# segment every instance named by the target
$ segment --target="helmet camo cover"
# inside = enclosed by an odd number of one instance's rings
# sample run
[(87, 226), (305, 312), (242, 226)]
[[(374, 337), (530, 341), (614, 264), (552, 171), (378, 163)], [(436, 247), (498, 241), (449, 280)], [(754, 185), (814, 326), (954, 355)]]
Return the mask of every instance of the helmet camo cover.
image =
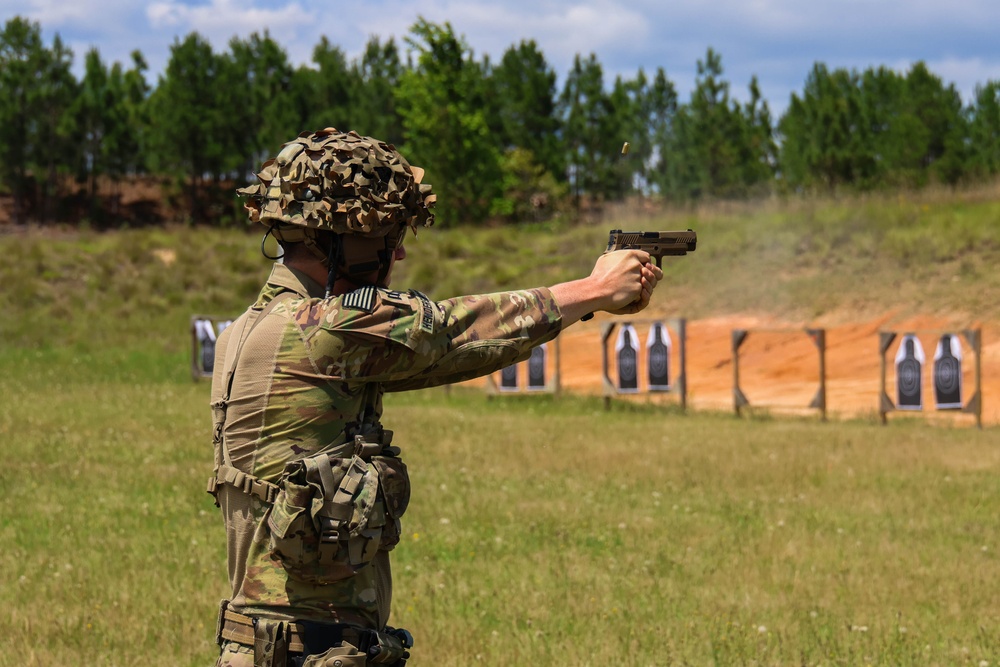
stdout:
[(315, 133), (305, 132), (286, 144), (274, 159), (266, 161), (257, 175), (259, 183), (237, 190), (244, 198), (250, 221), (273, 226), (277, 238), (292, 242), (301, 241), (310, 229), (371, 237), (383, 237), (404, 225), (414, 229), (430, 226), (435, 218), (430, 210), (436, 199), (429, 184), (421, 184), (423, 170), (412, 166), (398, 153), (393, 145), (352, 132), (342, 133), (331, 127)]

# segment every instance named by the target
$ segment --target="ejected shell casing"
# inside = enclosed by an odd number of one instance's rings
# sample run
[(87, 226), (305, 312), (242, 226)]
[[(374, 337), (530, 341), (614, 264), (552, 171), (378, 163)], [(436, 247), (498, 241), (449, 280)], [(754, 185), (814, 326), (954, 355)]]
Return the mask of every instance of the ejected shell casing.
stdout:
[(621, 153), (623, 156), (628, 154), (629, 150), (630, 147), (629, 142), (625, 141), (622, 148)]

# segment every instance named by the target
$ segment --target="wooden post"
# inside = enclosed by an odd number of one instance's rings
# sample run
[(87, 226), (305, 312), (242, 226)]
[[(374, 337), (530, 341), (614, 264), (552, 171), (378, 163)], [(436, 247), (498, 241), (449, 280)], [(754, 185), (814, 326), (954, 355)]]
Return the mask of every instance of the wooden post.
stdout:
[(682, 412), (686, 412), (687, 406), (687, 382), (686, 378), (687, 374), (686, 353), (686, 319), (679, 318), (676, 325), (678, 330), (679, 344), (679, 359), (680, 371), (678, 379), (680, 398), (680, 403)]

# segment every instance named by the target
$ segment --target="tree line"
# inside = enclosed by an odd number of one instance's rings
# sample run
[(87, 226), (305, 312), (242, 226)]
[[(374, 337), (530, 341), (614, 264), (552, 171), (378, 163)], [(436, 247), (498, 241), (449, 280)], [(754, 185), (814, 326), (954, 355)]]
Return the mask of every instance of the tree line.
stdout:
[(960, 184), (994, 177), (1000, 170), (1000, 80), (979, 85), (967, 106), (955, 88), (917, 61), (905, 74), (880, 66), (860, 71), (815, 65), (781, 117), (775, 120), (754, 76), (743, 104), (732, 97), (720, 54), (710, 47), (698, 63), (694, 89), (685, 103), (662, 67), (608, 82), (596, 55), (576, 56), (562, 84), (534, 40), (511, 45), (497, 62), (479, 56), (451, 26), (418, 19), (401, 45), (372, 36), (360, 56), (349, 60), (341, 48), (321, 37), (307, 65), (292, 66), (284, 49), (266, 32), (232, 40), (221, 53), (197, 32), (174, 40), (165, 70), (151, 84), (142, 52), (133, 51), (130, 64), (105, 63), (96, 47), (85, 53), (82, 79), (72, 75), (73, 55), (57, 35), (46, 46), (38, 24), (18, 16), (7, 21), (0, 36), (0, 188), (10, 196), (13, 220), (57, 220), (71, 204), (93, 223), (116, 221), (115, 194), (127, 179), (154, 178), (192, 221), (227, 222), (242, 217), (232, 190), (250, 179), (262, 161), (299, 132), (331, 126), (377, 137), (396, 145), (411, 162), (424, 168), (439, 197), (438, 218), (444, 222), (522, 221), (543, 218), (564, 207), (596, 204), (637, 194), (681, 201), (715, 198), (743, 198), (772, 193)]

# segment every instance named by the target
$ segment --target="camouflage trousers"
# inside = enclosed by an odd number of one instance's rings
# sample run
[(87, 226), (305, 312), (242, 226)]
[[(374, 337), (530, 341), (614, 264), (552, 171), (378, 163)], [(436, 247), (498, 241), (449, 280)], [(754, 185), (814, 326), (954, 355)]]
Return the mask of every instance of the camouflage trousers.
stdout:
[[(302, 667), (365, 667), (367, 663), (366, 656), (358, 651), (351, 645), (346, 643), (339, 647), (330, 649), (324, 653), (307, 657), (302, 663)], [(222, 647), (221, 654), (215, 667), (254, 667), (254, 656), (253, 649), (235, 642), (225, 642)], [(297, 657), (293, 655), (289, 659), (289, 665), (296, 663), (290, 662)]]

